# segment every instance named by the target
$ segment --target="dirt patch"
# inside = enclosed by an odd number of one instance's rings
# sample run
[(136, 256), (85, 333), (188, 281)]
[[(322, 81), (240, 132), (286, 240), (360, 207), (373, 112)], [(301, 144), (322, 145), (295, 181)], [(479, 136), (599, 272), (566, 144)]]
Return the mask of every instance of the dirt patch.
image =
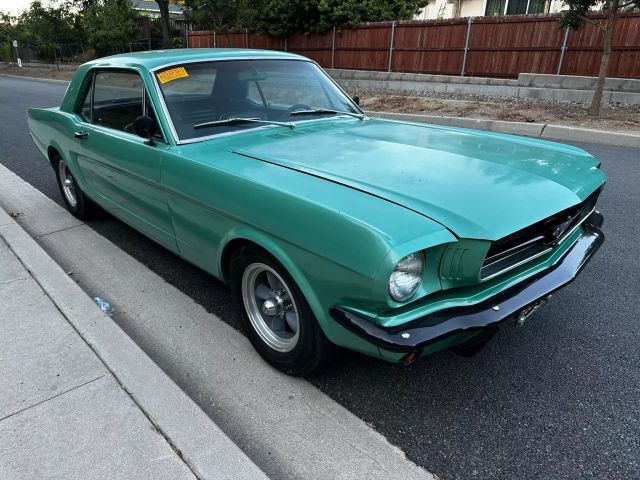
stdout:
[(70, 80), (74, 73), (75, 69), (49, 67), (23, 67), (21, 68), (11, 65), (4, 64), (0, 66), (0, 74), (12, 75), (29, 77), (50, 79), (63, 80)]
[(493, 99), (469, 96), (435, 94), (431, 96), (421, 96), (401, 95), (382, 92), (357, 92), (361, 100), (361, 105), (365, 110), (423, 114), (445, 116), (478, 118), (572, 126), (587, 128), (640, 134), (640, 105), (632, 106), (615, 106), (603, 107), (600, 118), (591, 118), (587, 116), (588, 106), (581, 104), (573, 104), (502, 97), (498, 99)]

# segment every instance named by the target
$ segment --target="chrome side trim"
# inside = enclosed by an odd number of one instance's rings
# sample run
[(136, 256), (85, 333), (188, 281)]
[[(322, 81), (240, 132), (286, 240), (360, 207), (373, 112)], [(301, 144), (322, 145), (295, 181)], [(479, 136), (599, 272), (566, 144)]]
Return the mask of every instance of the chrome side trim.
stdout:
[(160, 101), (162, 111), (167, 122), (174, 141), (177, 145), (181, 144), (171, 116), (169, 115), (168, 108), (165, 102), (164, 96), (160, 88), (157, 80), (157, 76), (151, 73), (150, 75), (155, 89), (156, 90), (156, 94)]
[(152, 72), (173, 66), (197, 63), (223, 62), (227, 61), (250, 60), (278, 60), (301, 61), (305, 62), (316, 63), (312, 60), (305, 57), (296, 58), (286, 55), (281, 56), (277, 55), (272, 56), (243, 56), (233, 57), (217, 58), (213, 57), (209, 58), (201, 58), (172, 62), (154, 67), (147, 71)]

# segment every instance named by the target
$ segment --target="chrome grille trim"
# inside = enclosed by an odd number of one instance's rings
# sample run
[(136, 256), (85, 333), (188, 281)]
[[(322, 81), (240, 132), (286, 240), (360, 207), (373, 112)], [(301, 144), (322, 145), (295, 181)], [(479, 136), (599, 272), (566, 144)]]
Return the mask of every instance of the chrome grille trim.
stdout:
[[(484, 282), (523, 265), (550, 252), (573, 234), (595, 210), (595, 206), (601, 191), (601, 187), (579, 204), (564, 211), (554, 215), (520, 231), (507, 236), (493, 243), (488, 251), (479, 273), (479, 281)], [(522, 243), (516, 244), (500, 251), (499, 242), (511, 242), (510, 237), (517, 236), (527, 230), (532, 230), (535, 235), (525, 239)], [(577, 211), (557, 224), (552, 223), (565, 212), (569, 213), (573, 210)], [(561, 233), (559, 237), (555, 239), (554, 231), (566, 225), (567, 230)], [(492, 249), (498, 249), (497, 253), (490, 255)], [(553, 239), (548, 238), (550, 232)]]

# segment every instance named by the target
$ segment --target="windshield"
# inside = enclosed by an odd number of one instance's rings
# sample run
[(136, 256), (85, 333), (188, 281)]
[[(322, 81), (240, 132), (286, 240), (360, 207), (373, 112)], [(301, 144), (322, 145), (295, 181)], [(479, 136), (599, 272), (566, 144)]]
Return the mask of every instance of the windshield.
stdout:
[(297, 60), (235, 60), (192, 63), (169, 67), (155, 72), (156, 77), (179, 139), (184, 140), (253, 128), (265, 125), (280, 125), (284, 122), (291, 123), (317, 118), (328, 118), (332, 116), (361, 114), (350, 100), (313, 62)]

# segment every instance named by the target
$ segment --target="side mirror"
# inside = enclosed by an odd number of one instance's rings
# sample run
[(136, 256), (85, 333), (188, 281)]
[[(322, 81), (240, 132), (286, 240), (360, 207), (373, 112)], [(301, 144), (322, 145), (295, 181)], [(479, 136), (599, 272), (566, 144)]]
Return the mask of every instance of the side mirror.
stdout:
[(133, 129), (136, 134), (141, 137), (148, 139), (150, 145), (155, 145), (153, 138), (157, 130), (157, 126), (155, 121), (151, 118), (143, 115), (136, 118), (133, 124)]
[(353, 96), (352, 99), (355, 104), (359, 106), (360, 104), (360, 100), (359, 96)]

